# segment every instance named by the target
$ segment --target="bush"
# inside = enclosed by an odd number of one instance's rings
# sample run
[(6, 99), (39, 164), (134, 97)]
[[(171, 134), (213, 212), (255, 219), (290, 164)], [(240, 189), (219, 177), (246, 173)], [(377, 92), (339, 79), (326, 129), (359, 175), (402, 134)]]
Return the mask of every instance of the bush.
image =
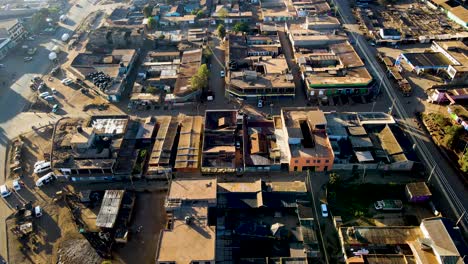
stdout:
[(223, 24), (219, 24), (221, 25), (218, 25), (217, 30), (216, 29), (217, 34), (220, 38), (224, 38), (226, 34), (226, 30), (224, 25)]
[(146, 92), (149, 93), (154, 94), (158, 93), (158, 89), (154, 87), (150, 86), (146, 88)]
[(247, 32), (249, 28), (247, 24), (244, 22), (240, 22), (236, 23), (233, 27), (233, 31), (237, 33), (240, 32)]
[(467, 171), (468, 173), (468, 156), (466, 152), (461, 156), (460, 157), (458, 161), (461, 170), (466, 173)]
[(329, 184), (332, 186), (337, 185), (340, 181), (341, 180), (340, 176), (336, 173), (330, 173), (329, 176)]
[(445, 133), (444, 142), (445, 146), (450, 149), (454, 149), (454, 148), (457, 144), (462, 133), (463, 133), (464, 129), (462, 126), (457, 125), (453, 125), (451, 126), (446, 126), (444, 129)]

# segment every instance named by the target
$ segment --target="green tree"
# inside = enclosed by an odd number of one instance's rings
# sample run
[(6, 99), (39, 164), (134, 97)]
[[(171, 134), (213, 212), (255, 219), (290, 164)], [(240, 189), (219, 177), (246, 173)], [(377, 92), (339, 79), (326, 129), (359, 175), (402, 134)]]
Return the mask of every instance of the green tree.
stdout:
[(240, 32), (247, 32), (249, 28), (248, 29), (248, 25), (244, 22), (237, 22), (233, 27), (233, 31), (237, 33)]
[(330, 173), (329, 176), (329, 183), (332, 187), (333, 186), (337, 185), (340, 181), (341, 180), (340, 176), (336, 173)]
[(192, 91), (193, 90), (198, 90), (206, 88), (208, 85), (209, 70), (208, 69), (206, 64), (202, 64), (198, 70), (197, 74), (192, 77), (190, 81)]
[(218, 12), (218, 16), (223, 19), (225, 19), (228, 15), (229, 14), (227, 10), (225, 8), (221, 8)]
[(223, 24), (219, 24), (221, 25), (218, 25), (216, 32), (217, 34), (221, 39), (225, 37), (226, 33), (226, 30), (224, 25)]
[(143, 13), (146, 18), (148, 18), (152, 16), (153, 6), (149, 5), (146, 5), (143, 9)]
[(210, 48), (204, 48), (203, 51), (203, 55), (206, 60), (210, 59), (213, 54)]
[(149, 17), (148, 20), (148, 28), (151, 29), (155, 29), (157, 24), (156, 20), (152, 17)]
[(459, 140), (461, 134), (463, 133), (464, 129), (462, 126), (456, 125), (449, 125), (451, 126), (446, 126), (444, 129), (445, 132), (444, 143), (447, 148), (452, 149), (456, 146)]
[(460, 169), (464, 172), (468, 172), (468, 153), (466, 152), (459, 158), (458, 162), (460, 166)]
[(34, 13), (34, 14), (31, 19), (31, 27), (32, 31), (37, 31), (43, 28), (47, 24), (46, 19), (49, 15), (50, 13), (48, 9), (47, 8), (43, 8)]
[(203, 18), (205, 14), (204, 14), (203, 10), (198, 10), (195, 15), (196, 15), (196, 16), (198, 19)]
[(147, 93), (156, 94), (158, 93), (158, 89), (156, 87), (150, 86), (146, 88), (146, 91)]

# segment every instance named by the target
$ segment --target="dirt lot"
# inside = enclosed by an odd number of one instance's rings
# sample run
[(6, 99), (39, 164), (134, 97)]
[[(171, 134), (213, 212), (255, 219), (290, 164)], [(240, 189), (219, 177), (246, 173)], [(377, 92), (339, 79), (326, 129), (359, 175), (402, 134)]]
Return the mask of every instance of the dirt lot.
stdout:
[[(138, 193), (135, 205), (133, 219), (131, 223), (130, 230), (132, 230), (128, 243), (120, 248), (117, 249), (116, 256), (122, 263), (138, 263), (145, 264), (154, 263), (156, 250), (160, 233), (165, 223), (165, 217), (164, 201), (166, 193), (164, 192), (147, 192), (143, 193)], [(137, 234), (136, 229), (141, 226), (143, 226), (141, 232)]]
[[(7, 221), (9, 258), (11, 263), (56, 263), (58, 258), (57, 252), (59, 248), (66, 247), (60, 251), (63, 259), (68, 259), (67, 263), (73, 263), (67, 253), (67, 246), (79, 244), (82, 245), (90, 244), (78, 233), (78, 229), (71, 216), (70, 209), (63, 203), (53, 203), (54, 194), (60, 189), (59, 184), (48, 185), (40, 188), (35, 187), (35, 181), (40, 175), (33, 174), (33, 166), (36, 161), (44, 158), (44, 153), (48, 153), (50, 149), (50, 139), (52, 135), (52, 126), (47, 126), (25, 134), (21, 137), (23, 144), (21, 155), (21, 163), (23, 170), (20, 178), (24, 184), (20, 191), (15, 192), (5, 200), (10, 208), (14, 209), (17, 206), (21, 206), (31, 200), (33, 206), (40, 205), (43, 211), (43, 215), (38, 218), (32, 217), (33, 228), (34, 230), (28, 238), (20, 239), (10, 230), (24, 221), (14, 216), (10, 216)], [(83, 219), (92, 226), (95, 218), (95, 213), (87, 209), (82, 210)], [(82, 253), (86, 256), (91, 256), (91, 259), (100, 259), (93, 251), (87, 252), (80, 247), (80, 250), (73, 250), (73, 255), (78, 255)], [(8, 186), (12, 185), (11, 180), (7, 181)], [(68, 243), (69, 239), (77, 243)], [(100, 261), (94, 262), (85, 262), (88, 263), (100, 263)]]

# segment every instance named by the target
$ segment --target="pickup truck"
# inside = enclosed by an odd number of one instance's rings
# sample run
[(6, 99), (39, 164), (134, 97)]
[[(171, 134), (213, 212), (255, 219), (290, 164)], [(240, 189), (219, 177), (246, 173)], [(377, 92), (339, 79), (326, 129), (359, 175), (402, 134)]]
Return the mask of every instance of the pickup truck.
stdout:
[(374, 207), (376, 210), (389, 211), (401, 211), (403, 208), (403, 204), (401, 200), (379, 200), (381, 201), (377, 201), (374, 203)]

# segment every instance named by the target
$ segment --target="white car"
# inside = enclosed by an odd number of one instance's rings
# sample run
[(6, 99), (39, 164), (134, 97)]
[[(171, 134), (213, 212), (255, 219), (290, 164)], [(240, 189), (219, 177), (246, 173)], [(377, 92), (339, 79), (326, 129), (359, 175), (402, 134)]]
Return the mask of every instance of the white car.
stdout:
[(13, 188), (16, 192), (17, 191), (21, 190), (21, 186), (19, 182), (19, 180), (14, 180), (13, 183)]
[(69, 78), (66, 78), (62, 80), (61, 83), (68, 86), (69, 85), (74, 82)]
[(2, 197), (5, 198), (11, 195), (11, 192), (6, 185), (1, 185), (0, 188), (0, 192)]
[(24, 61), (27, 62), (31, 61), (33, 58), (31, 57), (24, 57)]
[(225, 77), (225, 72), (224, 71), (220, 71), (220, 75), (222, 78)]
[(322, 217), (326, 218), (327, 216), (328, 218), (328, 210), (326, 204), (321, 204), (321, 209)]
[(49, 92), (44, 92), (40, 94), (39, 95), (40, 98), (44, 98), (51, 95), (50, 94)]
[(38, 218), (38, 217), (42, 216), (42, 208), (40, 206), (36, 206), (34, 209), (35, 217)]
[(257, 108), (262, 108), (263, 106), (263, 101), (262, 100), (258, 100), (257, 106), (259, 107)]

